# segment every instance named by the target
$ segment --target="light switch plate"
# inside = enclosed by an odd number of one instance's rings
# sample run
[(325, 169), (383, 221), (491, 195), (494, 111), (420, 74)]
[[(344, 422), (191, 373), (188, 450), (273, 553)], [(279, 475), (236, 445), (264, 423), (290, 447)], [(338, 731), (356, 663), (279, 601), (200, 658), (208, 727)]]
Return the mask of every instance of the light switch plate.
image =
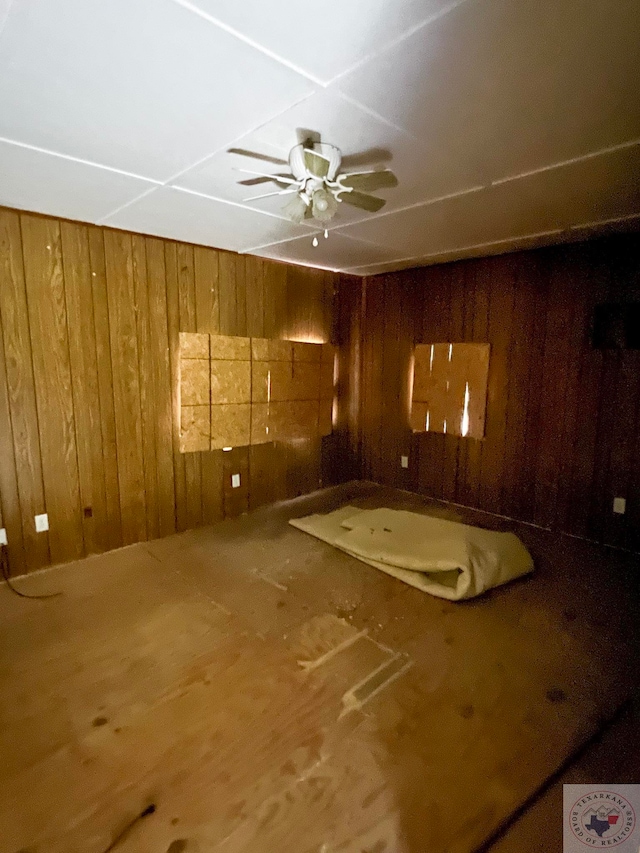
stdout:
[(4, 545), (8, 545), (7, 533), (5, 528), (1, 528), (0, 531), (0, 546)]
[(401, 456), (401, 467), (404, 468), (408, 468), (409, 466), (409, 460), (408, 456)]
[(613, 512), (617, 514), (625, 514), (626, 510), (626, 499), (621, 497), (615, 497), (613, 503)]
[(36, 532), (45, 532), (49, 530), (48, 513), (37, 515), (34, 518), (35, 522), (35, 526)]
[(231, 477), (231, 482), (232, 488), (239, 488), (240, 486), (240, 474), (233, 474)]

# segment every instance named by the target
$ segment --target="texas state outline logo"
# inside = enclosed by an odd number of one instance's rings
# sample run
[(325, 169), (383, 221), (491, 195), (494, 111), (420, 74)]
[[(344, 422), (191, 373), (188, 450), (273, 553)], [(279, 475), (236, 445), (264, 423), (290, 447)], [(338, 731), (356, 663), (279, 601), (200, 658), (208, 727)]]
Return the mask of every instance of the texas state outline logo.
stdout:
[(640, 853), (640, 828), (636, 817), (640, 812), (640, 785), (627, 785), (601, 786), (584, 785), (564, 785), (564, 824), (563, 828), (564, 844), (564, 853), (584, 853), (586, 849), (599, 850), (616, 848), (616, 853)]

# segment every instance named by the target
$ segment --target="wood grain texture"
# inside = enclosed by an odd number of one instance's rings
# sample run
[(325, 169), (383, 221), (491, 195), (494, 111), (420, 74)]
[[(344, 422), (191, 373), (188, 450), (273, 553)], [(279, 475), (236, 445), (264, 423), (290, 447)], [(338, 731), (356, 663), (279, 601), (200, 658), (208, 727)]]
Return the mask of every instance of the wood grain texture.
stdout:
[[(14, 211), (0, 210), (0, 315), (2, 324), (7, 388), (13, 446), (3, 447), (10, 454), (14, 455), (24, 548), (24, 563), (27, 568), (36, 569), (50, 562), (48, 534), (39, 534), (35, 532), (34, 516), (45, 511), (39, 426), (36, 405), (32, 358), (23, 264), (21, 228), (18, 214)], [(10, 564), (10, 569), (17, 571), (22, 562), (18, 554), (18, 565)], [(10, 560), (14, 546), (10, 545)], [(4, 436), (5, 443), (10, 433)]]
[(201, 333), (220, 334), (219, 286), (219, 266), (218, 253), (215, 249), (211, 249), (199, 246), (194, 246), (194, 264), (196, 311), (196, 330)]
[[(358, 318), (342, 318), (343, 325), (361, 326), (357, 343), (362, 360), (359, 414), (362, 477), (531, 522), (622, 547), (639, 549), (640, 489), (637, 476), (640, 453), (640, 352), (597, 351), (591, 348), (590, 327), (594, 306), (601, 302), (640, 300), (640, 236), (630, 233), (590, 242), (408, 271), (366, 279), (363, 305), (349, 305)], [(402, 396), (407, 376), (406, 361), (397, 355), (412, 339), (409, 317), (422, 318), (416, 341), (488, 342), (491, 346), (486, 434), (482, 441), (426, 433), (413, 440), (408, 481), (399, 464), (400, 448), (406, 446)], [(627, 514), (616, 516), (611, 510), (614, 496), (627, 498)]]
[[(179, 326), (181, 332), (196, 332), (197, 328), (196, 311), (196, 292), (195, 281), (194, 246), (178, 243), (177, 248), (179, 306)], [(200, 458), (198, 454), (190, 454), (184, 459), (186, 494), (186, 528), (193, 528), (202, 525), (202, 482)]]
[(0, 527), (4, 527), (7, 535), (9, 562), (16, 574), (24, 573), (26, 569), (26, 561), (15, 458), (13, 450), (13, 433), (11, 418), (3, 340), (2, 325), (0, 321)]
[(101, 552), (108, 547), (107, 527), (108, 523), (100, 414), (100, 401), (97, 377), (97, 361), (91, 267), (87, 227), (62, 221), (61, 232), (69, 342), (69, 350), (76, 435), (84, 544), (87, 553)]
[(49, 517), (49, 539), (51, 558), (55, 564), (83, 556), (84, 547), (77, 448), (76, 440), (60, 229), (57, 221), (22, 214), (21, 221), (31, 345), (41, 443), (42, 468), (46, 511)]
[[(323, 475), (336, 482), (345, 479), (347, 468), (339, 465), (335, 443), (313, 440), (293, 451), (270, 443), (252, 455), (246, 448), (225, 462), (221, 451), (179, 453), (179, 332), (279, 338), (294, 332), (299, 340), (330, 341), (335, 334), (334, 292), (338, 276), (297, 267), (289, 279), (287, 264), (0, 208), (0, 518), (8, 533), (10, 572), (18, 574), (50, 564), (203, 525), (245, 512), (248, 508), (318, 488)], [(225, 489), (228, 465), (237, 461), (242, 470), (242, 489)], [(49, 513), (50, 532), (35, 533), (34, 515)], [(306, 369), (302, 348), (300, 374)]]
[(157, 467), (156, 434), (155, 426), (158, 416), (156, 409), (157, 389), (153, 380), (153, 363), (155, 356), (151, 343), (151, 318), (149, 302), (146, 245), (145, 238), (135, 234), (132, 238), (132, 261), (138, 358), (143, 462), (147, 525), (147, 535), (149, 539), (157, 538), (160, 534), (160, 518)]
[(158, 536), (165, 536), (176, 531), (173, 453), (173, 424), (172, 395), (166, 391), (171, 388), (171, 363), (168, 327), (167, 289), (164, 244), (158, 239), (146, 238), (147, 278), (149, 317), (150, 382), (153, 388), (153, 401), (155, 412), (155, 423), (156, 472), (158, 496)]
[[(530, 578), (463, 607), (428, 596), (294, 529), (287, 520), (349, 504), (368, 509), (382, 505), (442, 516), (444, 508), (405, 492), (350, 483), (205, 529), (79, 561), (56, 572), (25, 579), (21, 587), (34, 594), (61, 588), (65, 594), (54, 602), (38, 604), (0, 595), (0, 683), (3, 696), (20, 698), (3, 706), (0, 819), (2, 853), (42, 852), (194, 853), (451, 853), (478, 851), (607, 722), (633, 692), (634, 558), (471, 511), (445, 510), (446, 518), (517, 532), (537, 558), (539, 570)], [(540, 827), (561, 809), (561, 799), (537, 812), (526, 836), (518, 835), (510, 853), (556, 853), (563, 846), (552, 825), (541, 844)], [(600, 754), (582, 781), (632, 771), (625, 757), (638, 756), (636, 718), (617, 748)], [(113, 846), (123, 827), (153, 801), (158, 808)]]
[(110, 322), (107, 288), (103, 231), (96, 227), (89, 227), (88, 230), (96, 343), (97, 379), (100, 409), (100, 416), (107, 524), (105, 532), (104, 550), (119, 547), (123, 544), (119, 485), (113, 382), (113, 371), (111, 357)]
[(123, 544), (144, 540), (147, 536), (145, 487), (138, 347), (132, 241), (131, 235), (122, 232), (104, 231), (108, 303), (109, 309), (118, 467), (122, 521)]

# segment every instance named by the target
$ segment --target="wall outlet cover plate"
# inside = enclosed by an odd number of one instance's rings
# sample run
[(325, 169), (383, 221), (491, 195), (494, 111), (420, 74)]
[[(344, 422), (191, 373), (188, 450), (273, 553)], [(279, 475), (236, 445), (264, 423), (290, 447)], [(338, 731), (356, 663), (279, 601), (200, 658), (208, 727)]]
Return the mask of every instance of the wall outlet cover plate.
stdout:
[(8, 545), (7, 533), (5, 528), (1, 528), (0, 531), (0, 545)]
[(625, 514), (626, 510), (626, 499), (622, 497), (615, 497), (613, 503), (613, 512), (617, 514)]
[(231, 477), (231, 482), (232, 488), (239, 488), (240, 486), (240, 474), (233, 474)]
[(45, 532), (49, 530), (48, 513), (37, 515), (34, 518), (35, 522), (35, 526), (36, 532)]
[(401, 456), (401, 467), (404, 468), (408, 468), (409, 464), (409, 461), (408, 456)]

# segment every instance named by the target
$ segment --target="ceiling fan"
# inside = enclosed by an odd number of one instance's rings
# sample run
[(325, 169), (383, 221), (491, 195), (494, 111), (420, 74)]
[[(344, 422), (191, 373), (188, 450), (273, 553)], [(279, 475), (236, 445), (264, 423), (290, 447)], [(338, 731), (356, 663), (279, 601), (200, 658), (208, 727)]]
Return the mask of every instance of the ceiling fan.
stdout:
[[(244, 185), (268, 182), (273, 182), (281, 188), (274, 191), (249, 197), (244, 201), (251, 201), (276, 196), (291, 196), (284, 205), (283, 212), (294, 222), (301, 223), (305, 220), (314, 219), (326, 225), (335, 215), (340, 203), (344, 202), (372, 213), (379, 211), (386, 204), (385, 200), (369, 194), (379, 189), (396, 187), (398, 183), (396, 176), (388, 169), (347, 172), (340, 171), (343, 164), (341, 151), (335, 146), (308, 138), (291, 149), (288, 160), (290, 174), (261, 172), (243, 169), (236, 170), (259, 177), (239, 182)], [(278, 165), (287, 164), (284, 160), (241, 149), (229, 149), (229, 153), (241, 154)], [(363, 152), (363, 156), (382, 154), (389, 155), (374, 148), (372, 152)], [(363, 158), (356, 155), (348, 159), (358, 162)]]

